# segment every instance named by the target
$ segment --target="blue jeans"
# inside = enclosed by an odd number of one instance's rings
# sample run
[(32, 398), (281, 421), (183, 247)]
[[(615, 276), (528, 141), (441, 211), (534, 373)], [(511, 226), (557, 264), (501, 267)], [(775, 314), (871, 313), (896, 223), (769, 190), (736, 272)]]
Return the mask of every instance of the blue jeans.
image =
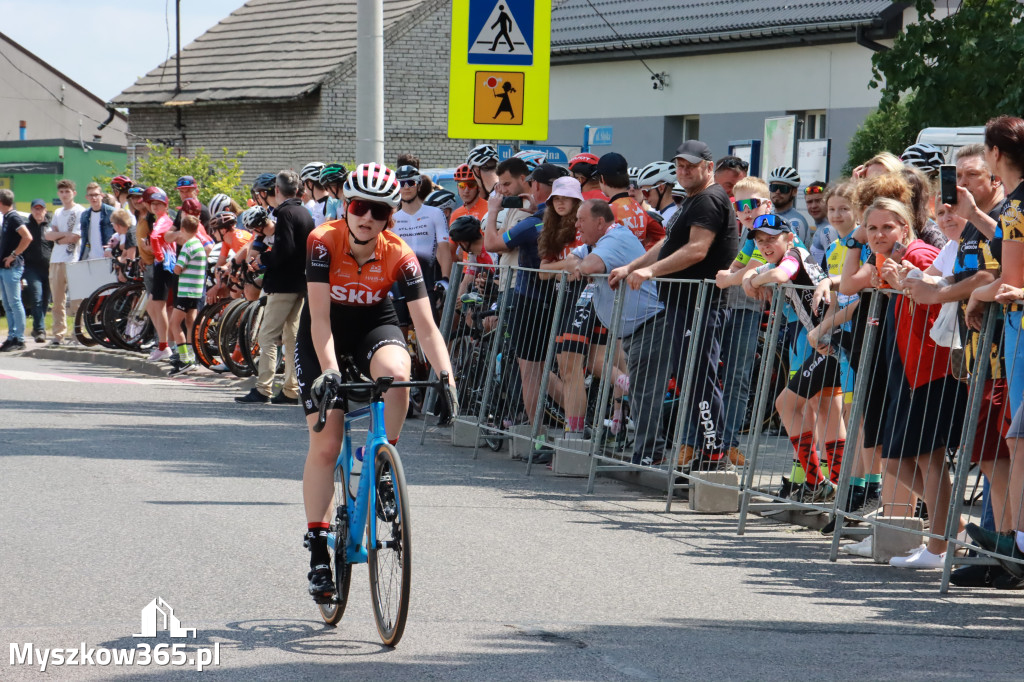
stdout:
[(722, 330), (721, 357), (723, 364), (723, 402), (725, 410), (724, 421), (724, 441), (726, 449), (738, 446), (738, 434), (746, 414), (748, 401), (751, 396), (750, 389), (752, 375), (756, 364), (754, 360), (760, 325), (763, 315), (761, 311), (734, 309), (731, 313), (731, 318)]
[(27, 285), (24, 294), (23, 302), (26, 308), (26, 314), (32, 314), (32, 335), (41, 332), (45, 333), (45, 316), (49, 293), (48, 276), (48, 265), (41, 268), (26, 266), (24, 270), (23, 277)]
[(4, 309), (8, 322), (8, 338), (24, 341), (25, 313), (21, 298), (21, 280), (24, 268), (23, 264), (8, 268), (0, 268), (0, 292)]

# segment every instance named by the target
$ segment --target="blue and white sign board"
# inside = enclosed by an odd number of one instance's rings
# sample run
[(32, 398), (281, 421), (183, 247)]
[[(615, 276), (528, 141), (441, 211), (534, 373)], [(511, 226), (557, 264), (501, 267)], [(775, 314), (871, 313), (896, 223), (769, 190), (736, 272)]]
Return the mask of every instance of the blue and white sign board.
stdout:
[[(567, 166), (569, 159), (580, 151), (580, 147), (524, 144), (520, 146), (520, 151), (538, 151), (543, 152), (547, 155), (545, 161), (553, 164)], [(515, 151), (512, 145), (505, 145), (501, 144), (497, 146), (499, 161), (503, 161), (513, 156)]]
[(532, 66), (534, 61), (534, 18), (535, 0), (469, 0), (468, 64)]
[(592, 127), (588, 126), (588, 144), (591, 146), (598, 146), (611, 145), (613, 141), (613, 126), (608, 126)]

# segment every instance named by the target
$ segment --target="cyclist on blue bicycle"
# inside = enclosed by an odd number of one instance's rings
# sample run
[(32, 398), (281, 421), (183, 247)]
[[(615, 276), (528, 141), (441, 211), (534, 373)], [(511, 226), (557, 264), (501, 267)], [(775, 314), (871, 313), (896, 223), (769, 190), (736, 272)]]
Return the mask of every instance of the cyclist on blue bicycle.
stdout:
[[(343, 441), (344, 413), (340, 407), (329, 411), (323, 431), (314, 432), (319, 404), (326, 394), (336, 395), (343, 381), (337, 358), (350, 354), (362, 374), (375, 379), (387, 375), (400, 382), (409, 380), (411, 361), (389, 293), (395, 283), (406, 299), (410, 316), (423, 350), (435, 371), (453, 374), (445, 343), (433, 320), (419, 259), (409, 246), (391, 230), (394, 213), (400, 202), (399, 183), (393, 170), (371, 162), (357, 167), (344, 183), (344, 218), (325, 223), (314, 230), (307, 240), (307, 299), (300, 318), (296, 347), (296, 370), (311, 440), (303, 474), (303, 492), (308, 528), (305, 540), (310, 549), (309, 591), (316, 601), (329, 600), (335, 592), (327, 544), (328, 519), (334, 494), (333, 470)], [(384, 394), (386, 431), (389, 441), (396, 445), (407, 413), (410, 390), (395, 387)], [(457, 405), (453, 382), (448, 388), (453, 407)]]

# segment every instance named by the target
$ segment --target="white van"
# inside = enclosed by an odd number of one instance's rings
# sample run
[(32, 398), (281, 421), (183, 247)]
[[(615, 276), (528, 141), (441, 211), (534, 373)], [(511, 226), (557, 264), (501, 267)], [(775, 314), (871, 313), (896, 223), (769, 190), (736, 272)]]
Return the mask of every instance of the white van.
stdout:
[(931, 127), (921, 130), (917, 137), (916, 143), (928, 143), (939, 147), (943, 152), (948, 163), (953, 163), (955, 151), (961, 147), (970, 144), (984, 142), (984, 126), (952, 128), (940, 127)]

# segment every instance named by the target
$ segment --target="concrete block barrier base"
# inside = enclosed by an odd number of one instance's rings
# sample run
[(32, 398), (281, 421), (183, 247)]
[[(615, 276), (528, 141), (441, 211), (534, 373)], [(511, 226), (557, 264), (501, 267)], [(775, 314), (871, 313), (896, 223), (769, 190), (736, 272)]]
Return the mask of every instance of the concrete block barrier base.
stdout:
[[(921, 545), (925, 541), (920, 533), (924, 533), (924, 520), (920, 518), (890, 517), (878, 516), (877, 521), (880, 525), (875, 526), (874, 530), (873, 551), (873, 560), (877, 563), (888, 563), (891, 558), (897, 556), (904, 556)], [(897, 525), (902, 528), (891, 528), (881, 524)]]
[[(689, 496), (689, 509), (703, 513), (734, 513), (738, 511), (739, 503), (739, 474), (732, 472), (709, 472), (694, 475), (691, 479), (691, 488)], [(718, 485), (728, 485), (733, 488), (723, 488)], [(712, 482), (717, 485), (708, 485)]]

